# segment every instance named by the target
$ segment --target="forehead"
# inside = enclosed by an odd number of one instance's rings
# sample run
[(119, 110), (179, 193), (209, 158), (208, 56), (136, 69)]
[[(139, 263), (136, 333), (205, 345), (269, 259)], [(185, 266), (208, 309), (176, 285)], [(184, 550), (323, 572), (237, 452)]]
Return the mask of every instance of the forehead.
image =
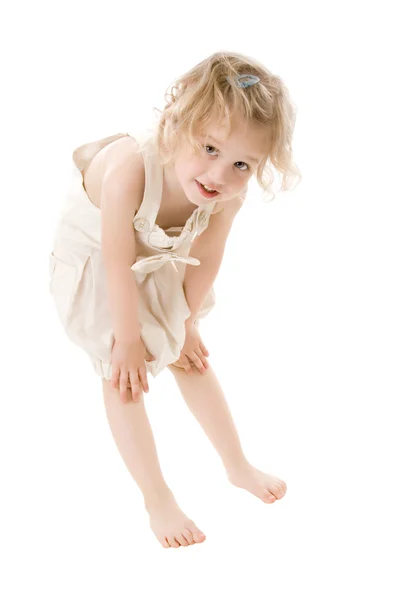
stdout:
[(251, 123), (240, 118), (233, 118), (229, 131), (226, 119), (220, 122), (213, 120), (209, 121), (206, 126), (202, 129), (201, 134), (205, 139), (213, 142), (224, 149), (234, 151), (238, 151), (253, 160), (258, 160), (268, 152), (270, 143), (270, 128), (262, 124)]

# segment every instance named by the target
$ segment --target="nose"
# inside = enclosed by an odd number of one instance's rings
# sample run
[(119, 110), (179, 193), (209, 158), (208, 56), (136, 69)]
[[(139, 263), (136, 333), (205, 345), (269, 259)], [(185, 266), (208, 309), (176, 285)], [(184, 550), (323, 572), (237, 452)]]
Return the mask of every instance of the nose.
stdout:
[(219, 161), (217, 165), (214, 163), (208, 173), (209, 175), (209, 180), (208, 187), (219, 190), (225, 186), (227, 182), (227, 177), (228, 165), (222, 165)]

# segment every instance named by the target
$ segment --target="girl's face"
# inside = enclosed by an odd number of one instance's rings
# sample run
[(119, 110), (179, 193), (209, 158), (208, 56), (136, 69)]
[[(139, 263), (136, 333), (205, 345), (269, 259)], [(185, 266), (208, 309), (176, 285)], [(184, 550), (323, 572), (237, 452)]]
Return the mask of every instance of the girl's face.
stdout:
[[(207, 126), (205, 131), (198, 135), (198, 140), (201, 144), (201, 150), (197, 153), (186, 143), (181, 145), (174, 162), (174, 171), (181, 187), (188, 200), (197, 205), (204, 205), (214, 201), (225, 202), (236, 197), (243, 191), (251, 177), (255, 174), (257, 166), (261, 159), (269, 150), (269, 133), (264, 126), (257, 126), (247, 123), (241, 118), (234, 117), (231, 131), (228, 137), (225, 125), (217, 126), (212, 122)], [(209, 198), (202, 195), (199, 184), (204, 184), (209, 188), (215, 189), (219, 194)]]

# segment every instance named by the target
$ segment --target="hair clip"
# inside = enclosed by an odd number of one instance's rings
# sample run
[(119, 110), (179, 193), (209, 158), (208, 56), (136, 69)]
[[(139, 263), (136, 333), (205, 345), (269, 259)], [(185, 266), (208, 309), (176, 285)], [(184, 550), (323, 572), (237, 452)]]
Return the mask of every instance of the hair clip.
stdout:
[[(250, 74), (240, 74), (234, 78), (234, 82), (241, 88), (246, 88), (259, 82), (261, 79), (257, 76)], [(227, 77), (228, 82), (232, 85), (233, 83), (229, 77)]]

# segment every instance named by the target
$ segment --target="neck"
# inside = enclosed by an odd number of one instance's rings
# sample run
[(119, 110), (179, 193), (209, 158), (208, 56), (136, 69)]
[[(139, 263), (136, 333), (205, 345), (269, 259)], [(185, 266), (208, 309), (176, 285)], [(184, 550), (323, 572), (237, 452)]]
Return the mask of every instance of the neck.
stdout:
[(163, 170), (163, 196), (167, 199), (174, 205), (179, 205), (183, 207), (193, 206), (186, 196), (181, 187), (175, 173), (173, 165), (172, 164), (164, 167)]

